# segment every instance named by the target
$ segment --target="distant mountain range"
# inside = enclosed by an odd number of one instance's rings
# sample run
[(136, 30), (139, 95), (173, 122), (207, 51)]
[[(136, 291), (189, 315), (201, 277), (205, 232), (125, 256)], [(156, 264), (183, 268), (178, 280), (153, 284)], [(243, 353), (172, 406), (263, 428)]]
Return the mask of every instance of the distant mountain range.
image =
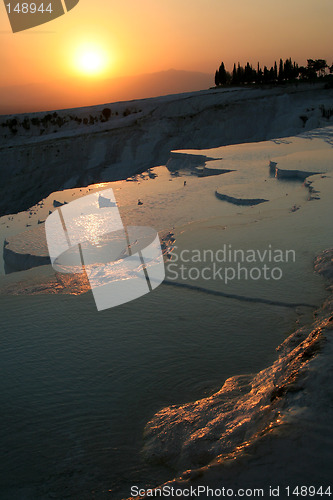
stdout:
[(145, 98), (176, 93), (188, 92), (206, 89), (212, 86), (214, 82), (212, 75), (203, 73), (170, 69), (171, 70), (147, 74), (116, 78), (99, 81), (93, 80), (75, 79), (67, 81), (56, 81), (51, 85), (47, 87), (43, 84), (20, 85), (8, 87), (0, 87), (0, 114), (22, 113), (88, 106), (119, 101)]

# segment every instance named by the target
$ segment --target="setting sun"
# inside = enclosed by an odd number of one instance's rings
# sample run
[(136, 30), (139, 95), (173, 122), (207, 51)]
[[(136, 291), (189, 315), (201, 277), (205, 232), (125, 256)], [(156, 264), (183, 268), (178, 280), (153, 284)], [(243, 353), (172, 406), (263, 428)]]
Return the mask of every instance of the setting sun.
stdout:
[(75, 55), (75, 59), (74, 64), (78, 71), (88, 76), (94, 76), (99, 75), (105, 71), (108, 64), (108, 58), (104, 50), (99, 47), (81, 47)]

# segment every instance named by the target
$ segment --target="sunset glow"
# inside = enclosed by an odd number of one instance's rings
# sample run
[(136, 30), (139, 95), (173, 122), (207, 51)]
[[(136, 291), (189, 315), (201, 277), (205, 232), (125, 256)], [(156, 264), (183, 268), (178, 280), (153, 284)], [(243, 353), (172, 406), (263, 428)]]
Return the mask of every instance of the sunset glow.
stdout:
[[(149, 0), (143, 2), (113, 3), (101, 0), (95, 3), (81, 1), (65, 15), (38, 27), (17, 33), (12, 33), (5, 6), (0, 6), (0, 36), (1, 40), (0, 63), (3, 69), (0, 79), (3, 98), (0, 104), (1, 112), (23, 112), (44, 109), (92, 105), (102, 101), (123, 100), (146, 97), (163, 93), (174, 93), (207, 88), (214, 83), (214, 72), (223, 60), (227, 70), (232, 72), (234, 62), (244, 65), (248, 62), (256, 68), (258, 63), (269, 68), (281, 58), (285, 60), (290, 57), (300, 65), (306, 64), (307, 58), (324, 58), (332, 65), (331, 49), (333, 42), (333, 36), (330, 23), (333, 15), (333, 0), (321, 0), (320, 5), (314, 0), (281, 1), (277, 9), (264, 0), (234, 2), (213, 0), (208, 5), (202, 0), (195, 0), (189, 3), (176, 0), (161, 3)], [(171, 69), (208, 75), (210, 79), (201, 84), (199, 77), (180, 89), (174, 83), (174, 76), (171, 72), (160, 79), (162, 83), (153, 88), (132, 78), (140, 75), (167, 72)]]

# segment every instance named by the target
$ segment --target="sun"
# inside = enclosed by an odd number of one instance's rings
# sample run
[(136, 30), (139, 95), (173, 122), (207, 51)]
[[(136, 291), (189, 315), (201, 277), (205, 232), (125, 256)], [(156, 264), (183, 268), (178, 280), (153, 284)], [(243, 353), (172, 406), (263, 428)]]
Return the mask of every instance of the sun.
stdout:
[(83, 53), (79, 59), (79, 65), (82, 69), (84, 71), (88, 73), (92, 73), (99, 72), (103, 66), (103, 59), (100, 53), (94, 50), (92, 50), (84, 53)]
[(100, 75), (106, 71), (108, 64), (108, 57), (105, 51), (101, 47), (95, 46), (81, 46), (77, 51), (75, 55), (75, 66), (78, 71), (82, 74), (89, 76), (96, 76)]

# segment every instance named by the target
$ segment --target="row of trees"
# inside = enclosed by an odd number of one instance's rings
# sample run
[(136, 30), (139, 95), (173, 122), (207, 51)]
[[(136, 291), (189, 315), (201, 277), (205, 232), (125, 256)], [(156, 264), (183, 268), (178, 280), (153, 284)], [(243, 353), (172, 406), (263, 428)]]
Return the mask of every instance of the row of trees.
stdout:
[(238, 65), (234, 64), (233, 69), (231, 73), (227, 71), (223, 62), (215, 74), (215, 85), (246, 84), (255, 83), (259, 84), (266, 83), (278, 83), (289, 82), (301, 79), (311, 81), (321, 77), (325, 76), (327, 68), (332, 75), (333, 71), (333, 64), (329, 67), (325, 59), (316, 59), (318, 60), (307, 59), (307, 67), (300, 66), (290, 58), (284, 61), (281, 58), (278, 66), (276, 60), (273, 66), (269, 70), (266, 65), (262, 69), (258, 63), (256, 70), (248, 61), (244, 68), (238, 62)]

